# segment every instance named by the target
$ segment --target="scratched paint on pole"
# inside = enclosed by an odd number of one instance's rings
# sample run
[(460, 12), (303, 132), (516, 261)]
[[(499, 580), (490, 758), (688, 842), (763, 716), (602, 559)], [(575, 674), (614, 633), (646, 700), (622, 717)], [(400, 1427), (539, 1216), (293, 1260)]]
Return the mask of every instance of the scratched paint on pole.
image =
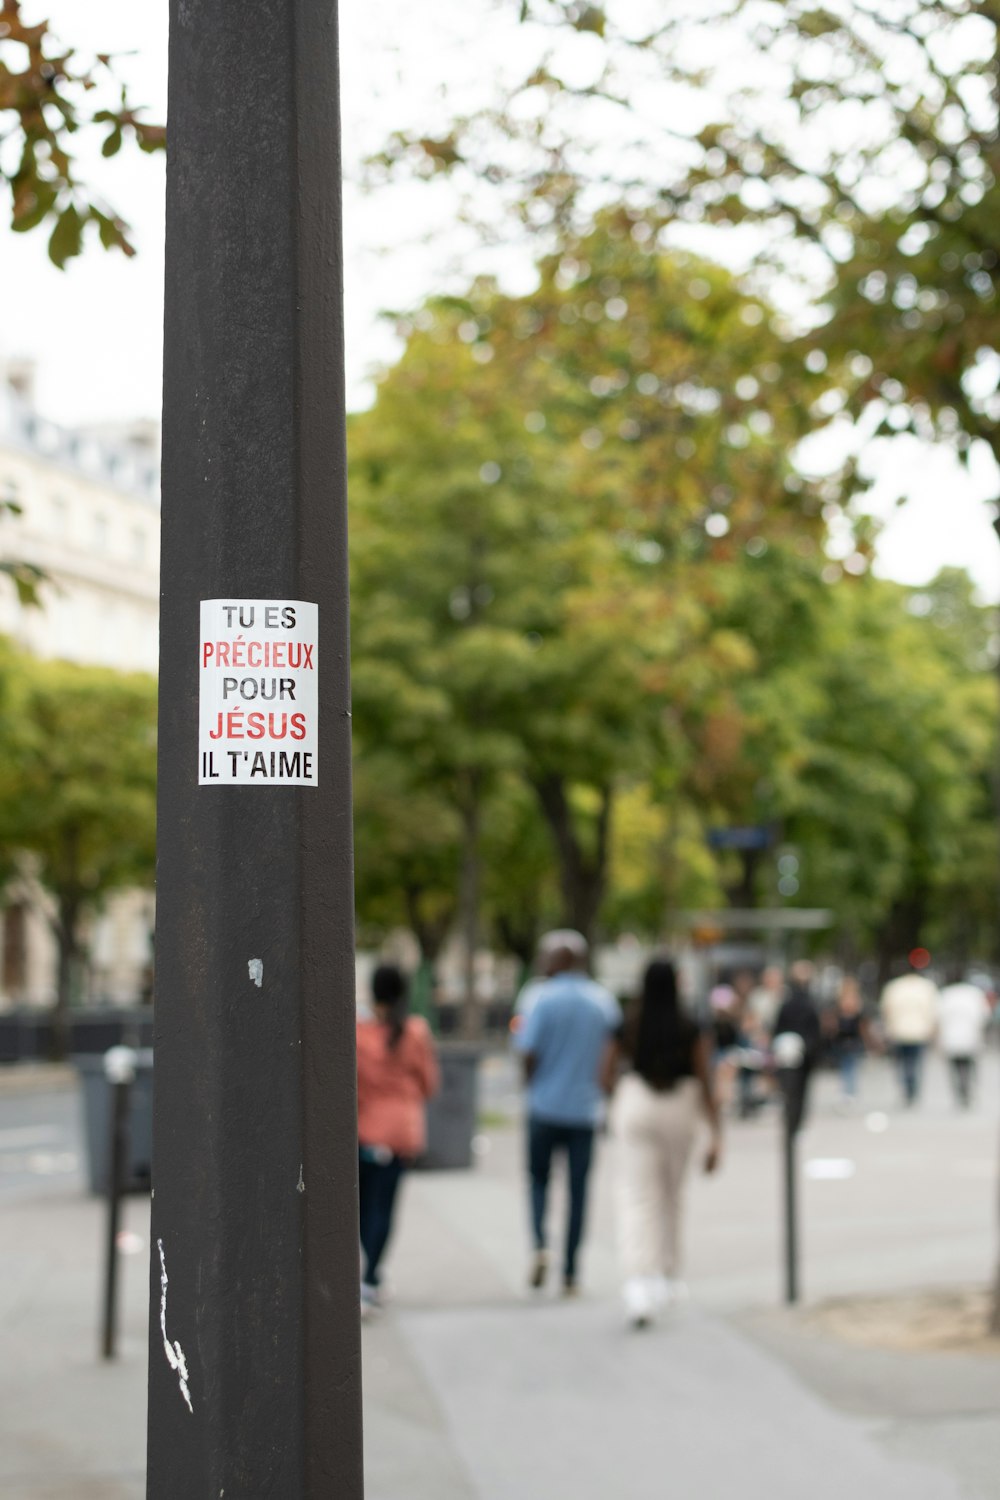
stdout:
[(317, 664), (318, 640), (318, 605), (300, 600), (225, 599), (201, 600), (199, 670), (199, 785), (317, 786), (318, 716)]

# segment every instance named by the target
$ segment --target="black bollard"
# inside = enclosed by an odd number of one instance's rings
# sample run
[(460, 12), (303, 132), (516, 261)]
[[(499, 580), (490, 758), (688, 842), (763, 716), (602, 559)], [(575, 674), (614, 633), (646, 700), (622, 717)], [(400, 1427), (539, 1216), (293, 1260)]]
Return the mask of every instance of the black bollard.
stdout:
[(785, 1279), (785, 1302), (791, 1306), (799, 1299), (799, 1249), (797, 1139), (805, 1112), (807, 1073), (804, 1040), (796, 1033), (783, 1033), (774, 1039), (774, 1048), (778, 1078), (783, 1100), (782, 1147), (783, 1151)]
[(116, 1357), (117, 1347), (118, 1239), (120, 1225), (121, 1198), (126, 1191), (129, 1159), (131, 1091), (136, 1069), (135, 1053), (131, 1048), (120, 1046), (110, 1049), (105, 1055), (105, 1073), (111, 1094), (111, 1129), (107, 1193), (106, 1250), (102, 1335), (102, 1358), (109, 1361)]
[(792, 1126), (790, 1113), (786, 1104), (783, 1127), (784, 1178), (785, 1276), (785, 1301), (790, 1305), (797, 1303), (799, 1292), (799, 1256), (798, 1233), (797, 1174), (797, 1132)]

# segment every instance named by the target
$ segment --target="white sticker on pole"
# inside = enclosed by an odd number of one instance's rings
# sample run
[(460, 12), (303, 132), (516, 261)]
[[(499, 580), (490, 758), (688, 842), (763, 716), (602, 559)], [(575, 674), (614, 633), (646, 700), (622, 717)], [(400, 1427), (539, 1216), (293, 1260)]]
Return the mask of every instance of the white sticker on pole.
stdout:
[(296, 600), (226, 599), (202, 600), (199, 669), (199, 785), (317, 786), (318, 716), (317, 662), (318, 642), (318, 605)]

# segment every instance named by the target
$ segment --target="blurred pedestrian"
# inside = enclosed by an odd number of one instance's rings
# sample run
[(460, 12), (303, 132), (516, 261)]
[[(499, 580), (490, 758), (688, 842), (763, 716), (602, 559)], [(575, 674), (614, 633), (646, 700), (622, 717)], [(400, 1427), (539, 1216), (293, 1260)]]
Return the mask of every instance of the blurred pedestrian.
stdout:
[(750, 1118), (757, 1107), (765, 1101), (761, 1089), (761, 1072), (764, 1056), (756, 1042), (754, 1022), (750, 1007), (750, 999), (755, 989), (755, 975), (750, 969), (740, 969), (733, 975), (732, 986), (735, 998), (733, 1012), (736, 1029), (736, 1042), (733, 1054), (736, 1076), (737, 1110), (740, 1119)]
[(819, 1012), (812, 993), (813, 965), (806, 960), (797, 960), (791, 967), (785, 996), (775, 1018), (772, 1044), (776, 1058), (792, 1053), (783, 1039), (790, 1037), (799, 1037), (801, 1045), (796, 1045), (795, 1054), (798, 1060), (788, 1071), (784, 1083), (789, 1122), (793, 1133), (799, 1129), (804, 1119), (808, 1102), (809, 1083), (821, 1052), (822, 1033)]
[(430, 1031), (424, 1018), (408, 1015), (408, 983), (397, 966), (383, 963), (374, 970), (371, 983), (373, 1013), (357, 1018), (360, 1237), (363, 1260), (361, 1290), (362, 1314), (381, 1303), (380, 1264), (392, 1231), (400, 1181), (405, 1170), (424, 1150), (426, 1142), (425, 1102), (439, 1089), (438, 1067)]
[(741, 1052), (740, 1013), (741, 1001), (728, 973), (723, 973), (708, 993), (708, 1008), (712, 1040), (712, 1064), (721, 1105), (727, 1108), (734, 1103)]
[(533, 964), (529, 974), (516, 996), (511, 1026), (512, 1033), (516, 1034), (523, 1026), (548, 980), (554, 975), (551, 966), (553, 955), (568, 944), (572, 948), (578, 939), (586, 944), (581, 935), (570, 929), (546, 932), (539, 940)]
[(759, 981), (751, 991), (746, 1006), (746, 1027), (755, 1046), (764, 1046), (772, 1035), (774, 1022), (784, 994), (785, 982), (783, 970), (779, 965), (769, 964), (763, 969)]
[(724, 973), (710, 989), (708, 995), (708, 1009), (716, 1053), (725, 1055), (738, 1041), (738, 1024), (739, 998), (728, 973)]
[(896, 1058), (902, 1094), (907, 1107), (911, 1107), (918, 1101), (922, 1080), (922, 1063), (925, 1049), (934, 1036), (937, 1022), (939, 995), (936, 985), (915, 966), (907, 963), (905, 972), (888, 982), (881, 993), (880, 1005), (884, 1035)]
[(577, 1289), (577, 1260), (584, 1227), (587, 1187), (596, 1128), (602, 1117), (601, 1069), (608, 1043), (622, 1023), (618, 1001), (587, 975), (588, 945), (579, 932), (564, 930), (547, 935), (541, 942), (549, 979), (540, 986), (513, 1040), (522, 1057), (528, 1090), (528, 1162), (532, 1227), (535, 1250), (529, 1285), (540, 1290), (548, 1274), (547, 1201), (553, 1157), (566, 1154), (569, 1182), (569, 1204), (562, 1272), (564, 1294), (573, 1295)]
[(721, 1154), (721, 1122), (712, 1079), (710, 1039), (685, 1012), (680, 1001), (675, 967), (668, 959), (653, 959), (644, 973), (639, 1001), (632, 1007), (606, 1060), (605, 1085), (612, 1089), (622, 1064), (627, 1070), (615, 1089), (612, 1117), (616, 1146), (618, 1228), (626, 1313), (634, 1327), (645, 1327), (660, 1308), (684, 1295), (680, 1276), (682, 1200), (685, 1180), (701, 1117), (706, 1119), (712, 1132), (703, 1165), (708, 1173), (715, 1170)]
[(860, 1067), (869, 1045), (869, 1031), (859, 984), (855, 976), (847, 975), (842, 980), (832, 1021), (832, 1047), (840, 1081), (842, 1103), (851, 1106), (857, 1101)]
[(968, 1109), (971, 1105), (978, 1059), (991, 1015), (991, 1009), (984, 991), (972, 982), (962, 982), (959, 976), (940, 991), (938, 1010), (938, 1039), (942, 1054), (948, 1061), (954, 1095), (960, 1107)]

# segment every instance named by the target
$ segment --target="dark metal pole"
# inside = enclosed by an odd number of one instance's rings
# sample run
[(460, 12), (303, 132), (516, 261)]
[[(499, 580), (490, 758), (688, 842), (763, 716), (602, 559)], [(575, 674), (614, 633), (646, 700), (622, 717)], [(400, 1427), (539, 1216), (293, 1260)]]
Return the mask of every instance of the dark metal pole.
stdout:
[(360, 1500), (362, 1488), (349, 710), (336, 6), (333, 0), (171, 0), (165, 345), (155, 1090), (147, 1500)]
[(810, 1072), (804, 1039), (798, 1034), (785, 1032), (774, 1037), (773, 1046), (783, 1104), (782, 1145), (784, 1205), (785, 1299), (789, 1305), (797, 1302), (799, 1294), (799, 1242), (797, 1156), (797, 1138), (805, 1116), (806, 1098)]
[(107, 1194), (106, 1249), (102, 1333), (102, 1358), (109, 1360), (116, 1358), (117, 1332), (118, 1241), (122, 1195), (125, 1191), (129, 1157), (131, 1087), (135, 1071), (134, 1053), (128, 1048), (118, 1046), (105, 1055), (105, 1069), (111, 1095), (109, 1164)]
[(797, 1200), (797, 1133), (787, 1104), (784, 1114), (783, 1136), (785, 1231), (785, 1300), (790, 1306), (798, 1301), (799, 1287), (798, 1209)]

